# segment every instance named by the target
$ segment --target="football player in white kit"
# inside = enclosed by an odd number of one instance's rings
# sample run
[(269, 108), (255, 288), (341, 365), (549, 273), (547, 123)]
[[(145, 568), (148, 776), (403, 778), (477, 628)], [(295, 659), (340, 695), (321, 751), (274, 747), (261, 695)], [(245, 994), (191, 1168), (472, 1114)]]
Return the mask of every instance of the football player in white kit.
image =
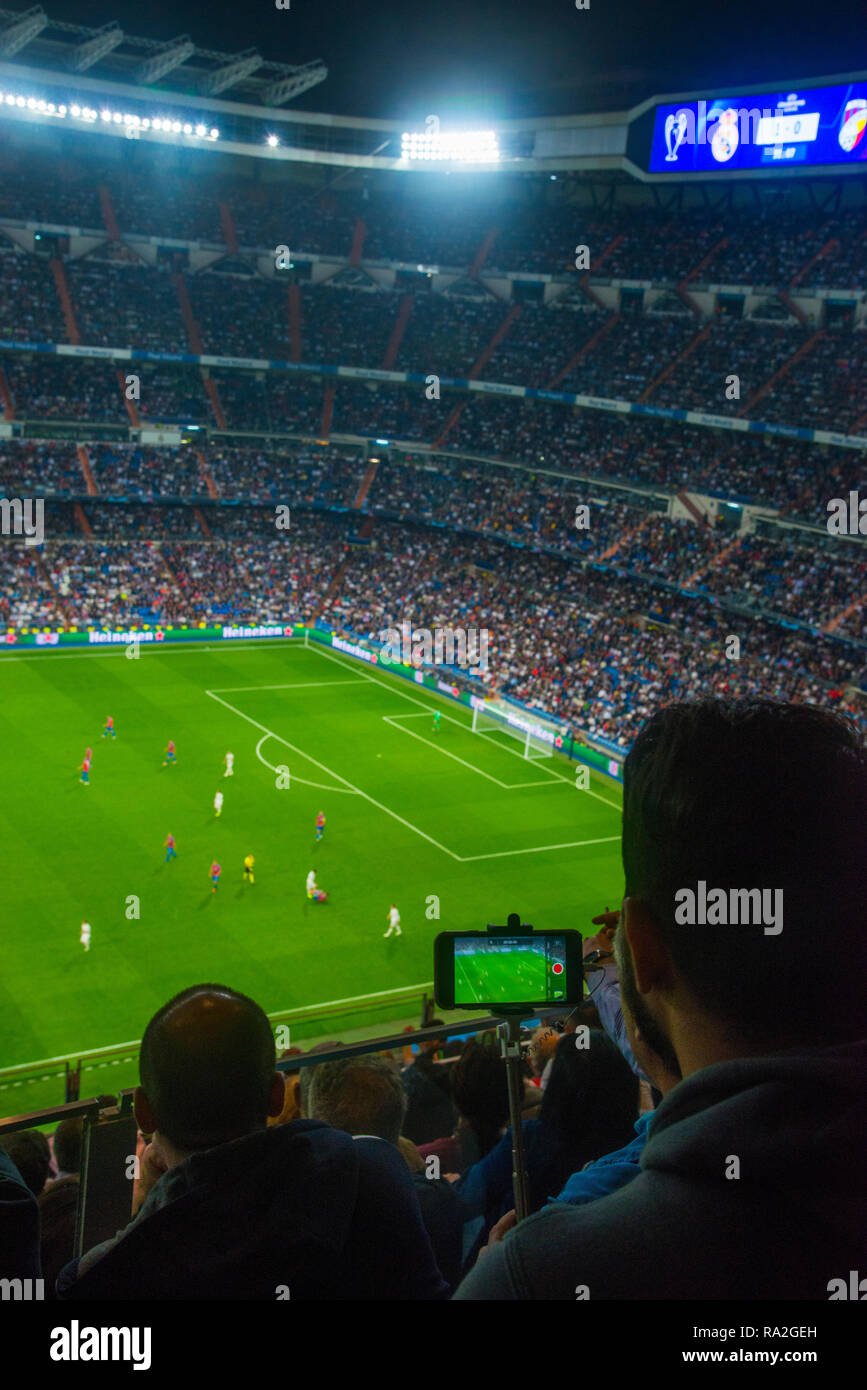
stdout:
[(91, 926), (88, 922), (84, 922), (81, 924), (80, 943), (84, 945), (85, 951), (90, 951)]
[(227, 777), (233, 775), (234, 754), (228, 751), (223, 760), (226, 766), (226, 770), (224, 776)]
[(322, 902), (326, 900), (328, 896), (326, 892), (318, 887), (316, 881), (315, 871), (311, 869), (307, 875), (306, 884), (306, 890), (308, 899), (312, 899), (317, 902)]
[(221, 791), (217, 791), (214, 800), (214, 805), (216, 816), (219, 817), (221, 813), (224, 796)]
[(392, 902), (387, 918), (389, 925), (387, 932), (383, 936), (388, 937), (394, 931), (398, 936), (402, 934), (400, 926), (400, 914), (396, 907)]

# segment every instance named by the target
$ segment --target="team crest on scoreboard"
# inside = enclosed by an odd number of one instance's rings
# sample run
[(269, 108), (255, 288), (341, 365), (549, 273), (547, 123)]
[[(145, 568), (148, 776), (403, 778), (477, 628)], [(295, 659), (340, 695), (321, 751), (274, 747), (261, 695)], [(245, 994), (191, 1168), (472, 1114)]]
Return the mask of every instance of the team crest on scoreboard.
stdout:
[(738, 147), (740, 139), (738, 125), (738, 112), (732, 108), (728, 108), (719, 115), (718, 123), (711, 140), (711, 148), (714, 159), (720, 163), (724, 163), (731, 159)]
[(838, 136), (838, 140), (841, 147), (845, 152), (849, 153), (854, 150), (861, 141), (867, 128), (867, 99), (853, 99), (847, 102)]

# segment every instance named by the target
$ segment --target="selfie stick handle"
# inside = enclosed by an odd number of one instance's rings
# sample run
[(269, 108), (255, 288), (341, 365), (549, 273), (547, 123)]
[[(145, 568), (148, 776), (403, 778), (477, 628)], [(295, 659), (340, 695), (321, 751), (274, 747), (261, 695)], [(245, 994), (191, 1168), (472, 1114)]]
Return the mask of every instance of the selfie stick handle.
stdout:
[(523, 1125), (523, 1091), (522, 1054), (520, 1042), (520, 1017), (510, 1015), (499, 1027), (500, 1053), (506, 1064), (512, 1137), (513, 1171), (513, 1191), (517, 1221), (521, 1223), (529, 1214), (528, 1182), (526, 1170)]

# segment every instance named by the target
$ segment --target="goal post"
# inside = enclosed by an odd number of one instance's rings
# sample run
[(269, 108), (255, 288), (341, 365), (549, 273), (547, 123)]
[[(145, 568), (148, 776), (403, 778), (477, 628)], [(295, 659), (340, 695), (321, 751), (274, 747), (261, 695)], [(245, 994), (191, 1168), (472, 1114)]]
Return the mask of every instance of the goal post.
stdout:
[(496, 732), (507, 735), (522, 745), (522, 757), (531, 760), (552, 757), (556, 747), (560, 747), (563, 741), (561, 729), (552, 721), (536, 714), (522, 711), (502, 700), (482, 700), (476, 699), (473, 706), (472, 732), (480, 734), (490, 734)]

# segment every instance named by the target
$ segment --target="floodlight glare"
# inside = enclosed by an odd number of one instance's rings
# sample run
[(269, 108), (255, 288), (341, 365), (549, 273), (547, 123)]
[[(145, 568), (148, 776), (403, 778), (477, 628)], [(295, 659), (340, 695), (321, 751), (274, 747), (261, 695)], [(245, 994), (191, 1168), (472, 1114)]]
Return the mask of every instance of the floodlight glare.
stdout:
[(405, 132), (402, 136), (402, 154), (404, 158), (417, 159), (431, 159), (483, 163), (500, 161), (500, 153), (496, 133), (492, 131), (472, 132), (443, 132), (433, 135), (425, 133)]
[(77, 120), (92, 122), (99, 120), (108, 125), (123, 126), (127, 132), (134, 130), (152, 130), (164, 133), (217, 140), (221, 134), (216, 127), (208, 128), (203, 122), (194, 126), (192, 122), (184, 122), (166, 117), (144, 118), (137, 113), (117, 111), (106, 108), (95, 109), (75, 103), (58, 105), (35, 95), (26, 96), (0, 92), (0, 104), (64, 119), (69, 116)]
[(279, 137), (274, 134), (269, 134), (266, 139), (266, 142), (268, 146), (273, 148), (279, 146)]

